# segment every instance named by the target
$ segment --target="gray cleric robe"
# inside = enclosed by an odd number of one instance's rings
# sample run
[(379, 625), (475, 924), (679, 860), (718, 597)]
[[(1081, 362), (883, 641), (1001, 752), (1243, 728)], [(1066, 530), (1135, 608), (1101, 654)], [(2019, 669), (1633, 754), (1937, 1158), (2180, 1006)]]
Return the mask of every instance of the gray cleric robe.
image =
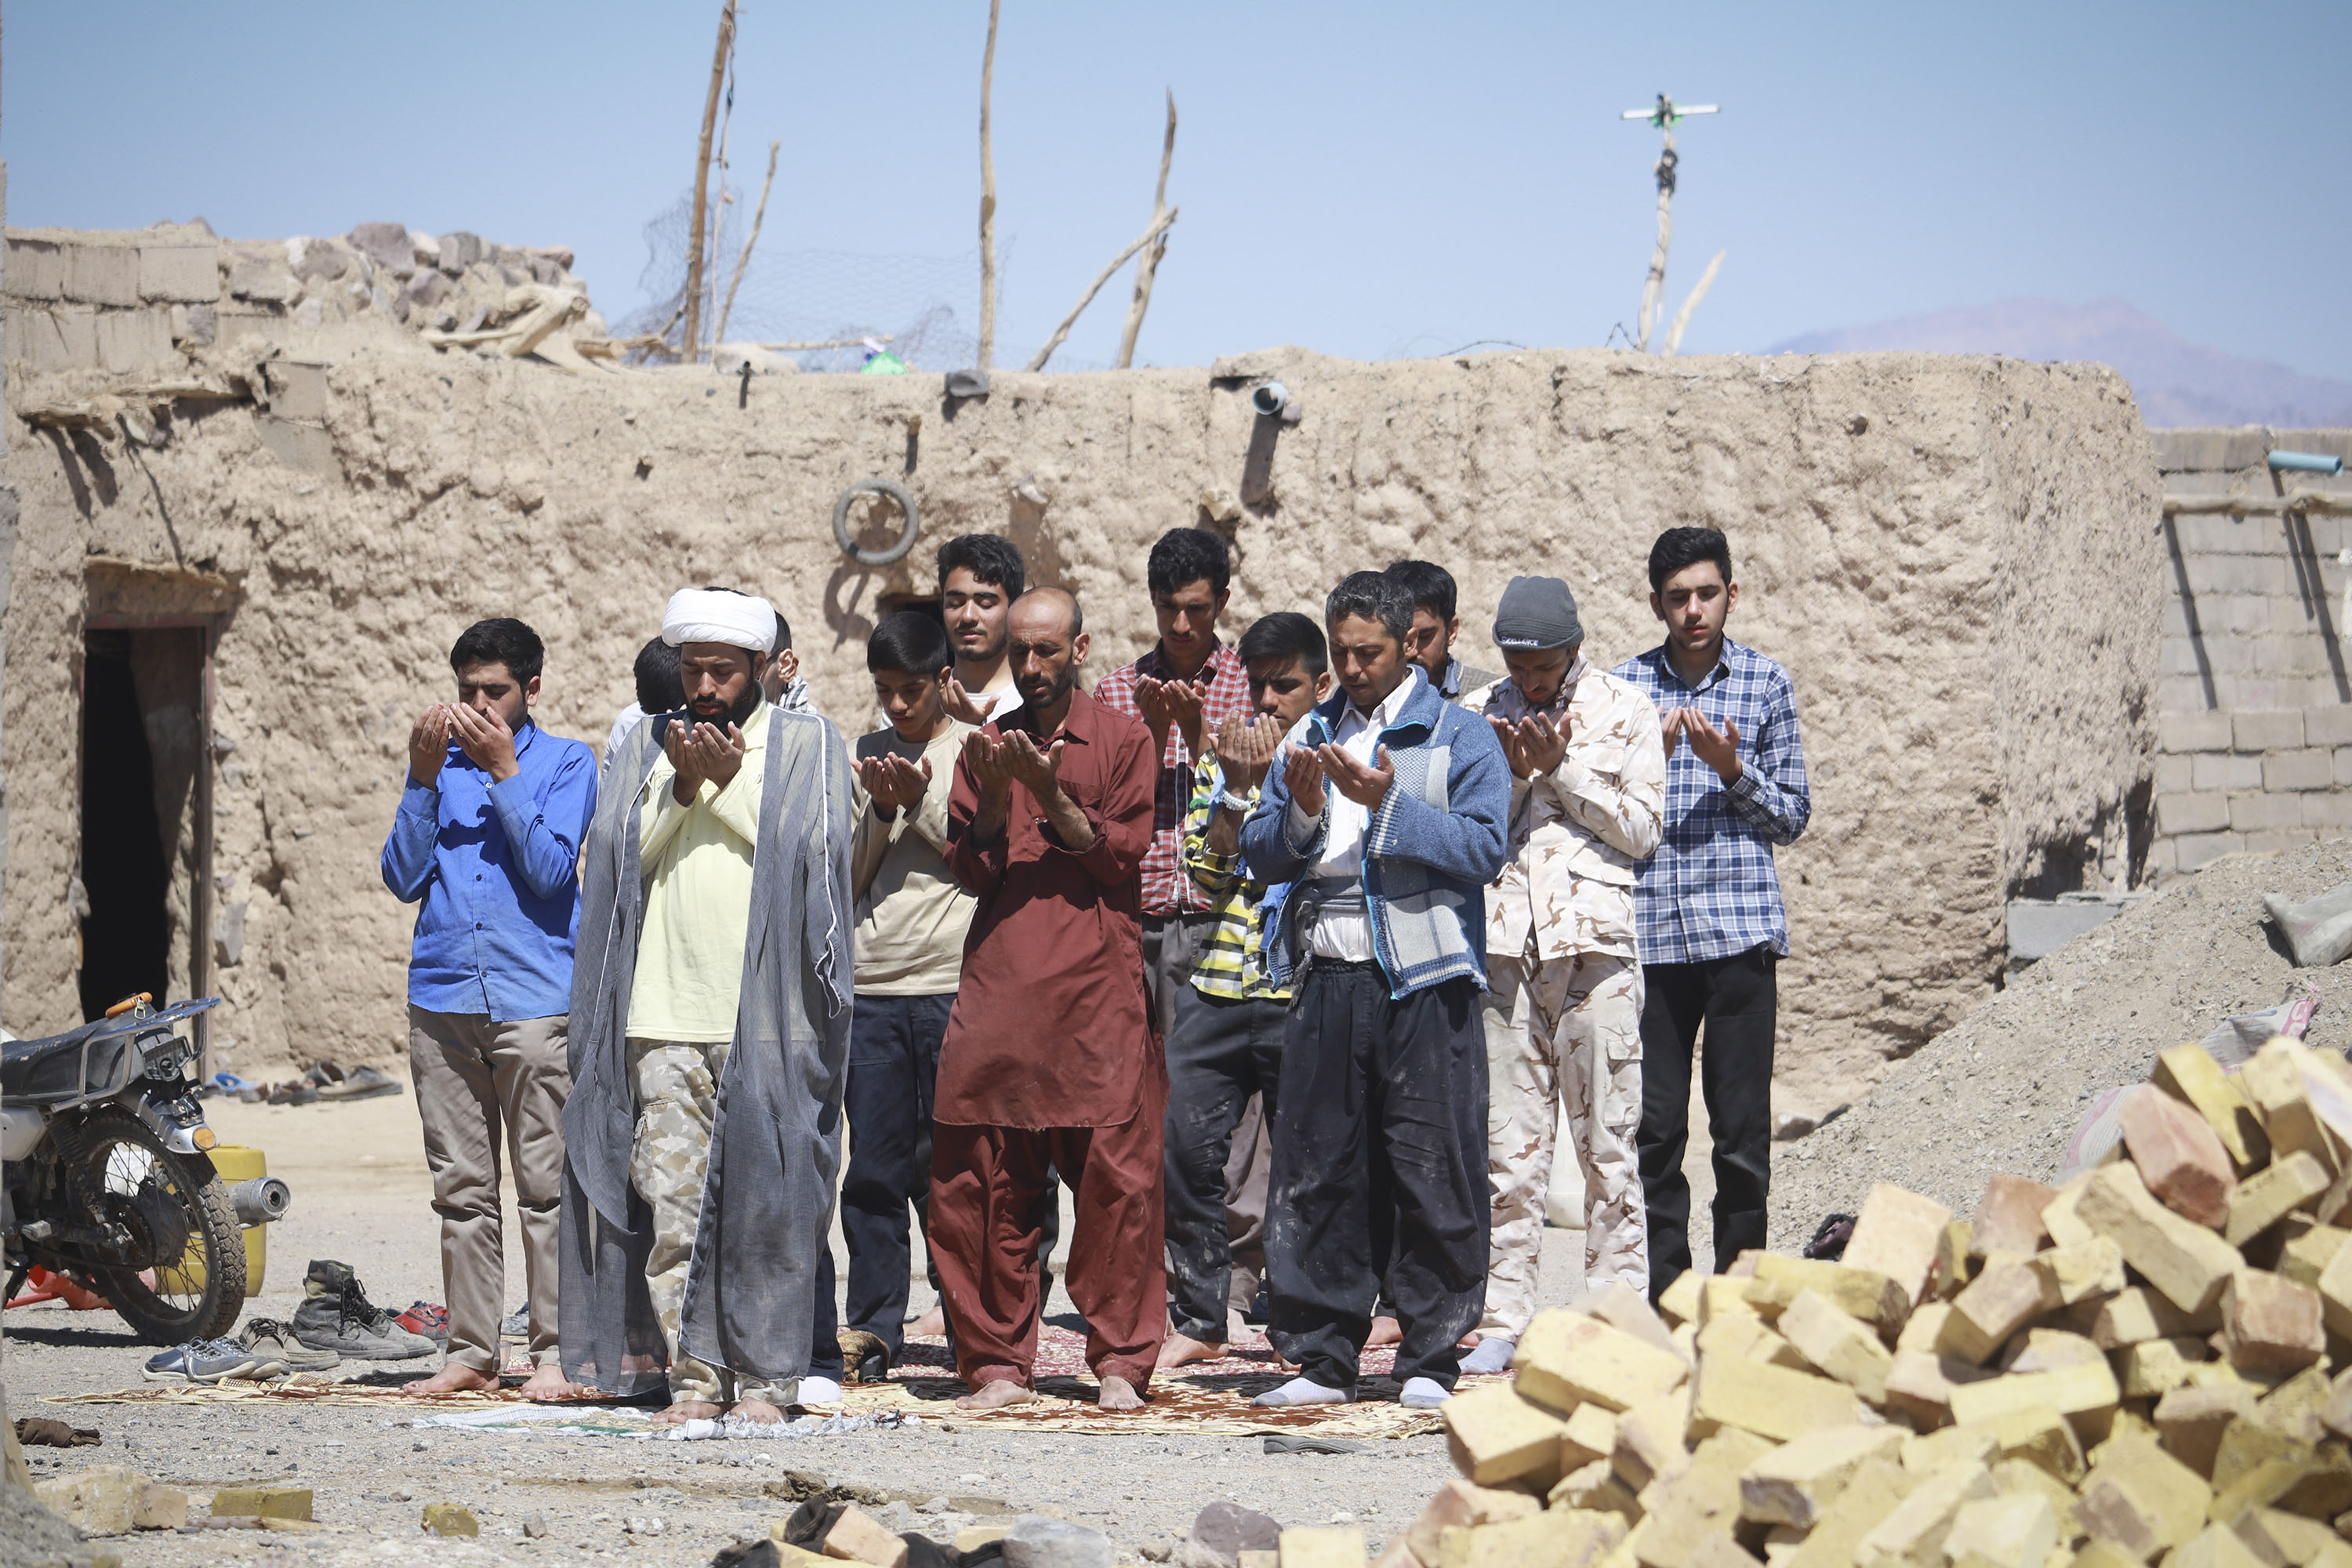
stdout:
[[(790, 1383), (807, 1372), (819, 1258), (825, 1247), (841, 1164), (843, 1094), (852, 1013), (854, 900), (850, 898), (851, 775), (846, 747), (829, 721), (771, 706), (746, 952), (734, 1037), (719, 1079), (706, 1184), (681, 1312), (680, 1342), (688, 1353), (751, 1382)], [(625, 1029), (645, 904), (636, 802), (660, 752), (652, 721), (639, 723), (615, 751), (583, 852), (579, 932), (570, 1019), (560, 1291), (562, 1369), (571, 1380), (624, 1396), (665, 1387), (667, 1351), (645, 1282), (652, 1215), (629, 1181), (636, 1109), (625, 1051)]]

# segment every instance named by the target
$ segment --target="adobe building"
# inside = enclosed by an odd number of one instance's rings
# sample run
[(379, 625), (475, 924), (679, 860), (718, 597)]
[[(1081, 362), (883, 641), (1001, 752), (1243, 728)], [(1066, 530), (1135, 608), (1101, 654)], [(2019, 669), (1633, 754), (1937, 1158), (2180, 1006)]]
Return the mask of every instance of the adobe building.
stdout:
[[(311, 1061), (396, 1061), (411, 921), (377, 873), (416, 710), (449, 695), (448, 644), (474, 618), (515, 614), (550, 646), (541, 722), (599, 743), (631, 695), (630, 663), (676, 586), (734, 583), (780, 606), (821, 708), (853, 735), (876, 723), (861, 644), (881, 614), (933, 598), (932, 550), (957, 532), (999, 531), (1084, 601), (1098, 674), (1150, 645), (1144, 558), (1167, 528), (1220, 530), (1238, 556), (1227, 637), (1277, 607), (1312, 611), (1343, 572), (1412, 554), (1455, 572), (1471, 661), (1499, 666), (1486, 632), (1501, 585), (1519, 571), (1562, 574), (1578, 593), (1593, 659), (1609, 665), (1655, 644), (1643, 561), (1660, 529), (1706, 523), (1728, 533), (1743, 593), (1732, 632), (1790, 667), (1798, 694), (1815, 809), (1808, 837), (1780, 856), (1793, 937), (1781, 986), (1783, 1092), (1815, 1110), (1845, 1099), (1989, 994), (2002, 970), (2008, 898), (2133, 886), (2148, 876), (2166, 561), (2152, 446), (2124, 381), (2104, 366), (1919, 355), (1664, 359), (1603, 351), (1534, 351), (1363, 364), (1280, 349), (1194, 368), (1071, 374), (995, 373), (982, 395), (952, 396), (940, 375), (803, 375), (753, 354), (751, 368), (624, 369), (564, 256), (370, 225), (340, 240), (229, 244), (198, 229), (8, 235), (5, 323), (12, 437), (1, 473), (23, 509), (6, 614), (3, 765), (9, 809), (0, 1020), (22, 1035), (60, 1028), (129, 989), (220, 994), (208, 1040), (217, 1064), (255, 1079)], [(835, 510), (862, 480), (903, 486), (916, 514), (861, 494)], [(1248, 394), (1273, 379), (1290, 395), (1282, 415), (1255, 414)]]

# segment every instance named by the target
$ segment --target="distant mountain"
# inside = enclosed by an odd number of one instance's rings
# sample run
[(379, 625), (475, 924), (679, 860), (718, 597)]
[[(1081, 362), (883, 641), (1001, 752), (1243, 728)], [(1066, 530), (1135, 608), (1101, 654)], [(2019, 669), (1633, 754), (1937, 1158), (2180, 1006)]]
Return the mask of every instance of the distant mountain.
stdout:
[(2264, 425), (2285, 428), (2352, 427), (2352, 383), (2309, 376), (2274, 363), (2238, 356), (2183, 339), (2153, 317), (2117, 299), (2074, 306), (2030, 297), (1804, 335), (1776, 344), (1766, 353), (1817, 353), (1885, 351), (1993, 353), (2033, 361), (2093, 360), (2112, 365), (2131, 383), (2146, 423), (2152, 426)]

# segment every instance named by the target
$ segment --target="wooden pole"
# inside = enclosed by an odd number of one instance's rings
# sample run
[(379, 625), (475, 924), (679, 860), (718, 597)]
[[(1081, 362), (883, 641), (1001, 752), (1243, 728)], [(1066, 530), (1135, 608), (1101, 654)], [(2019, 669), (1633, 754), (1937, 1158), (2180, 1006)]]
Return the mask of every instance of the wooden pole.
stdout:
[[(1118, 368), (1131, 368), (1137, 341), (1148, 305), (1159, 261), (1164, 256), (1169, 237), (1164, 229), (1160, 238), (1144, 250), (1139, 261), (1134, 292), (1123, 331), (1117, 363)], [(1167, 97), (1168, 120), (1153, 206), (1154, 218), (1166, 210), (1165, 195), (1177, 131), (1177, 112), (1171, 88)]]
[(1112, 275), (1128, 260), (1165, 233), (1178, 216), (1177, 209), (1171, 208), (1156, 215), (1143, 234), (1117, 255), (1097, 278), (1025, 368), (1032, 372), (1042, 370), (1052, 353), (1060, 346), (1076, 320)]
[(705, 249), (704, 228), (707, 214), (707, 185), (713, 135), (734, 32), (736, 0), (724, 0), (714, 58), (714, 65), (700, 130), (687, 262), (684, 351), (688, 362), (698, 359), (700, 352), (701, 288)]
[(1676, 355), (1685, 329), (1695, 310), (1715, 279), (1727, 251), (1718, 250), (1674, 320), (1663, 353), (1664, 356), (1670, 357)]
[(714, 343), (725, 341), (726, 329), (735, 298), (761, 230), (777, 164), (781, 142), (773, 140), (771, 148), (767, 169), (752, 226), (739, 257), (713, 336)]
[(1646, 352), (1658, 314), (1671, 238), (1671, 202), (1675, 185), (1674, 166), (1676, 157), (1671, 128), (1664, 132), (1664, 149), (1657, 170), (1658, 197), (1658, 237), (1642, 298), (1637, 352)]
[(980, 211), (981, 290), (976, 368), (985, 371), (991, 367), (994, 342), (996, 292), (996, 261), (993, 240), (996, 197), (991, 135), (991, 88), (1001, 0), (991, 0), (980, 99), (980, 151), (982, 190)]

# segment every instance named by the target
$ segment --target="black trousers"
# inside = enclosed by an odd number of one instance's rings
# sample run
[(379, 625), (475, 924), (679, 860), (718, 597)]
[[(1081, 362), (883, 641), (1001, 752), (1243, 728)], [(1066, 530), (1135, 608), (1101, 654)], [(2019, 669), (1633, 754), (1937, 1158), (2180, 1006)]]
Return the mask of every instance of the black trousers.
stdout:
[(1765, 1247), (1769, 1173), (1770, 1093), (1777, 1017), (1776, 954), (1764, 945), (1710, 962), (1643, 964), (1645, 995), (1641, 1025), (1643, 1104), (1636, 1146), (1647, 1211), (1653, 1299), (1692, 1266), (1689, 1184), (1683, 1173), (1694, 1048), (1704, 1028), (1701, 1081), (1713, 1143), (1712, 1164), (1717, 1188), (1712, 1206), (1714, 1271), (1726, 1271), (1742, 1250)]
[(1164, 1134), (1165, 1213), (1171, 1318), (1176, 1331), (1206, 1343), (1225, 1342), (1233, 1258), (1228, 1217), (1226, 1169), (1235, 1129), (1252, 1095), (1261, 1095), (1269, 1125), (1278, 1101), (1278, 1078), (1288, 1012), (1284, 1003), (1208, 996), (1187, 983), (1175, 994), (1166, 1051), (1170, 1091)]
[(1492, 1213), (1487, 1181), (1487, 1075), (1478, 990), (1464, 976), (1393, 1000), (1379, 966), (1312, 961), (1295, 988), (1279, 1075), (1266, 1226), (1272, 1342), (1319, 1385), (1353, 1391), (1386, 1259), (1386, 1287), (1403, 1330), (1394, 1375), (1429, 1378), (1450, 1390), (1456, 1380), (1459, 1340), (1475, 1327), (1483, 1312)]
[(912, 1261), (909, 1205), (919, 1226), (925, 1221), (929, 1189), (934, 1094), (940, 1047), (954, 994), (856, 996), (844, 1101), (850, 1149), (839, 1201), (849, 1260), (845, 1316), (848, 1327), (875, 1333), (889, 1347), (894, 1363), (901, 1352)]

